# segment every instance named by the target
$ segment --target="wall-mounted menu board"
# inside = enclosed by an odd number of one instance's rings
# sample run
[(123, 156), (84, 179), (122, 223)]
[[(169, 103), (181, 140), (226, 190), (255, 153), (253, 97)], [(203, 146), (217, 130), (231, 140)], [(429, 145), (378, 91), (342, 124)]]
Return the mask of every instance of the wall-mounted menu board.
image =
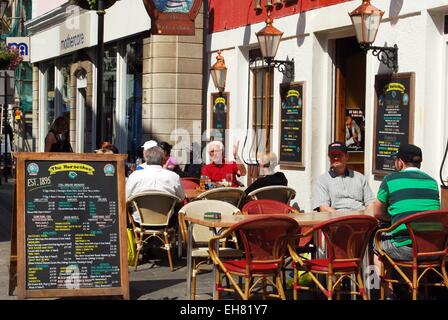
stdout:
[(124, 171), (126, 155), (55, 153), (15, 153), (17, 167), (16, 180), (17, 187), (16, 218), (17, 264), (17, 294), (20, 299), (34, 297), (93, 296), (121, 296), (125, 299), (129, 299), (129, 292), (127, 262), (125, 183)]
[(373, 174), (384, 175), (395, 171), (393, 155), (402, 143), (412, 143), (413, 139), (414, 107), (414, 91), (415, 73), (401, 73), (403, 74), (385, 75), (377, 75), (375, 78), (375, 113), (374, 117), (375, 121), (374, 128)]
[(211, 93), (211, 124), (210, 128), (214, 131), (210, 134), (213, 135), (213, 140), (220, 140), (226, 147), (226, 131), (228, 128), (229, 104), (229, 92), (223, 92), (222, 94), (218, 93)]
[(304, 95), (304, 82), (297, 82), (295, 83), (286, 83), (280, 84), (280, 95), (281, 99), (280, 112), (279, 159), (280, 166), (302, 168), (304, 167), (303, 153), (304, 147), (304, 125), (303, 121), (304, 117), (304, 106), (305, 102)]

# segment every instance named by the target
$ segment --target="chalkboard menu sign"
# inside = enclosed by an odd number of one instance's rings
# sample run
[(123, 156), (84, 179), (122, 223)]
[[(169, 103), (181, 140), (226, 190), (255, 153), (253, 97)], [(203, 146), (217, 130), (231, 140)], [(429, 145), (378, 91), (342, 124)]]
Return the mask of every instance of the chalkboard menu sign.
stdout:
[(412, 143), (413, 139), (414, 97), (414, 89), (415, 73), (402, 73), (404, 74), (384, 75), (377, 75), (375, 79), (375, 120), (374, 141), (373, 164), (373, 174), (384, 175), (395, 171), (393, 154), (396, 152), (402, 143)]
[(226, 131), (228, 128), (229, 101), (229, 92), (225, 92), (221, 94), (219, 93), (211, 93), (211, 129), (213, 129), (212, 136), (213, 134), (213, 140), (218, 140), (222, 142), (226, 147)]
[(115, 295), (121, 295), (127, 300), (129, 296), (127, 273), (127, 246), (125, 234), (126, 222), (124, 190), (124, 162), (127, 155), (70, 154), (52, 153), (17, 153), (17, 234), (18, 298), (37, 297)]
[(304, 126), (303, 122), (304, 116), (304, 82), (299, 82), (295, 83), (288, 83), (280, 84), (280, 94), (281, 100), (280, 113), (279, 164), (285, 166), (303, 168), (304, 164), (303, 158), (304, 142)]

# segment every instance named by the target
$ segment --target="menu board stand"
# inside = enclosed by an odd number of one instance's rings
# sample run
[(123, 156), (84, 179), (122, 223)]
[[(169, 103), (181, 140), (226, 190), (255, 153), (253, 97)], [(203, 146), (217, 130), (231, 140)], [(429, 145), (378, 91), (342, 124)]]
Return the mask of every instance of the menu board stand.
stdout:
[(414, 93), (415, 73), (400, 73), (402, 74), (384, 75), (377, 75), (375, 78), (375, 99), (374, 122), (373, 152), (372, 171), (375, 175), (383, 176), (395, 171), (393, 154), (397, 151), (402, 143), (413, 143), (414, 111)]
[(304, 92), (305, 82), (295, 82), (293, 83), (286, 83), (280, 84), (280, 95), (281, 99), (280, 110), (280, 118), (279, 153), (279, 164), (282, 169), (297, 169), (304, 168), (304, 109), (305, 101)]
[[(12, 240), (17, 250), (17, 296), (21, 299), (30, 298), (92, 296), (120, 296), (124, 299), (129, 299), (126, 227), (125, 179), (125, 163), (126, 155), (118, 154), (35, 153), (16, 153), (16, 194), (15, 198), (16, 216), (12, 218), (16, 224)], [(14, 273), (10, 272), (10, 295), (14, 288)]]

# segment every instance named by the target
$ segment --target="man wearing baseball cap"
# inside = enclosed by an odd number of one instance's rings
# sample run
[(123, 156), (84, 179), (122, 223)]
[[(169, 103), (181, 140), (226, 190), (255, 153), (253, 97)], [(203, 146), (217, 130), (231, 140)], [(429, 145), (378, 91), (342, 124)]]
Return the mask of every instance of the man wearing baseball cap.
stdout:
[[(422, 160), (422, 152), (420, 148), (412, 144), (401, 144), (395, 156), (395, 168), (397, 172), (391, 174), (385, 177), (380, 186), (374, 206), (374, 213), (376, 218), (393, 223), (400, 219), (418, 212), (429, 210), (440, 210), (440, 203), (438, 185), (437, 181), (424, 172), (420, 170)], [(401, 225), (389, 234), (384, 234), (381, 245), (383, 250), (392, 258), (398, 260), (412, 260), (412, 242), (407, 231), (405, 226)]]
[(157, 146), (158, 146), (158, 144), (157, 142), (153, 140), (148, 140), (150, 141), (146, 141), (141, 147), (143, 150), (143, 154), (144, 162), (142, 163), (138, 163), (136, 169), (134, 170), (139, 170), (143, 169), (147, 167), (147, 160), (146, 153), (145, 151)]
[(330, 169), (324, 174), (320, 176), (314, 186), (313, 193), (313, 206), (314, 210), (329, 212), (343, 211), (372, 210), (375, 198), (365, 177), (361, 173), (348, 169), (347, 162), (349, 157), (345, 143), (338, 141), (334, 141), (328, 147), (328, 155), (330, 162)]

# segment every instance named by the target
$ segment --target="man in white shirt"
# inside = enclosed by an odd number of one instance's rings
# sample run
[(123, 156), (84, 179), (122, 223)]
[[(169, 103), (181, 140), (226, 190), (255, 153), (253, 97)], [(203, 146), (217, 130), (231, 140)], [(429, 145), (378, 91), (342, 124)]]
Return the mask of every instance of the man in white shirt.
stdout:
[[(128, 178), (126, 182), (126, 198), (128, 199), (135, 194), (151, 190), (163, 191), (176, 196), (182, 201), (185, 197), (184, 191), (181, 184), (179, 175), (162, 167), (164, 156), (164, 152), (161, 148), (156, 146), (148, 149), (144, 151), (147, 165), (144, 169), (134, 171)], [(133, 215), (135, 221), (140, 223), (140, 218), (135, 211)]]

